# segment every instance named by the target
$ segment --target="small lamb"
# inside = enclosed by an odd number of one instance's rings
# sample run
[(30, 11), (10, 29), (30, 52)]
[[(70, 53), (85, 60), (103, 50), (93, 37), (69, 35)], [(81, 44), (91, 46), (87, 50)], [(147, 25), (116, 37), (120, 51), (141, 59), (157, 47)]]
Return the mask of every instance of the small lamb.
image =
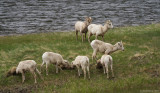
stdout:
[(95, 57), (97, 61), (96, 54), (98, 52), (105, 54), (109, 54), (109, 55), (118, 50), (123, 50), (124, 52), (124, 49), (122, 41), (120, 42), (118, 42), (114, 45), (110, 44), (111, 43), (106, 43), (102, 41), (98, 40), (93, 40), (90, 44), (93, 49), (92, 60), (92, 62)]
[(90, 17), (86, 17), (85, 21), (84, 22), (80, 21), (77, 21), (75, 24), (76, 38), (78, 41), (78, 33), (79, 31), (82, 37), (82, 43), (83, 41), (83, 33), (85, 33), (85, 38), (86, 40), (86, 35), (88, 31), (88, 25), (92, 22), (92, 18)]
[(97, 64), (101, 64), (103, 68), (104, 72), (105, 75), (107, 72), (107, 78), (109, 78), (108, 71), (108, 64), (111, 68), (112, 73), (112, 77), (114, 77), (113, 68), (113, 60), (111, 56), (110, 55), (106, 55), (106, 54), (102, 56), (100, 60), (97, 61)]
[(97, 40), (98, 38), (98, 36), (102, 36), (103, 42), (104, 40), (104, 34), (111, 28), (113, 28), (112, 22), (109, 20), (107, 20), (104, 26), (95, 24), (90, 24), (88, 27), (88, 42), (90, 42), (90, 37), (93, 35), (97, 36), (96, 37)]
[[(62, 70), (61, 67), (61, 66), (65, 66), (64, 67), (68, 64), (68, 61), (63, 59), (63, 58), (60, 54), (52, 52), (45, 52), (42, 56), (43, 63), (42, 63), (41, 67), (42, 68), (43, 65), (46, 64), (46, 75), (48, 75), (48, 68), (49, 64), (55, 64), (56, 66), (56, 73), (58, 73), (58, 69)], [(40, 72), (41, 70), (40, 68)]]
[(89, 64), (89, 58), (86, 56), (77, 56), (73, 62), (72, 60), (71, 67), (72, 67), (76, 66), (78, 70), (78, 74), (79, 78), (81, 73), (80, 71), (80, 67), (83, 71), (84, 73), (84, 79), (86, 79), (86, 69), (88, 72), (88, 76), (90, 80)]
[(40, 73), (37, 68), (36, 63), (34, 60), (26, 60), (24, 61), (20, 61), (17, 67), (12, 67), (7, 73), (7, 77), (12, 76), (10, 75), (15, 75), (22, 74), (22, 83), (24, 83), (25, 77), (25, 75), (24, 75), (26, 71), (30, 71), (33, 75), (35, 80), (35, 83), (37, 83), (36, 76), (36, 71), (38, 73), (42, 80), (43, 80), (43, 79)]

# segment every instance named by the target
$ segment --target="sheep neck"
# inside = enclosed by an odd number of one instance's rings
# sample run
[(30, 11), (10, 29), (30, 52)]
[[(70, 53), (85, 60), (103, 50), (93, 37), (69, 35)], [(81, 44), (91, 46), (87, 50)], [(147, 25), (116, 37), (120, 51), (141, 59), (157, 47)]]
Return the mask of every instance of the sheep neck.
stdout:
[(103, 27), (103, 33), (106, 33), (108, 29), (108, 24), (105, 24)]
[(87, 26), (90, 24), (86, 21), (84, 21), (84, 24)]
[(119, 49), (118, 48), (116, 45), (114, 45), (110, 53), (109, 51), (109, 54), (111, 54)]

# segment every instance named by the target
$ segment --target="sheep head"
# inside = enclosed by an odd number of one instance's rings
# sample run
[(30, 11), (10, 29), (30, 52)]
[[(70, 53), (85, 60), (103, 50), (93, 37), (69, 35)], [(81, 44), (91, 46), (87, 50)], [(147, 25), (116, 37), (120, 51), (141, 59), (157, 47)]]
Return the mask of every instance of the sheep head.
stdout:
[(75, 61), (72, 61), (71, 64), (71, 69), (74, 69), (76, 66), (72, 63)]
[(92, 18), (90, 17), (86, 17), (85, 20), (88, 26), (92, 21)]
[(12, 67), (11, 70), (10, 68), (6, 75), (6, 77), (12, 76), (13, 75), (17, 75), (16, 71), (16, 67)]
[(113, 28), (112, 22), (109, 20), (108, 21), (107, 19), (106, 24), (108, 28)]
[(97, 63), (96, 67), (97, 69), (101, 69), (102, 67), (102, 65), (100, 59), (96, 61)]
[(119, 51), (120, 50), (124, 51), (124, 49), (122, 41), (121, 42), (117, 42), (116, 45)]
[(62, 69), (71, 69), (71, 65), (68, 60), (63, 60), (63, 64), (61, 66)]

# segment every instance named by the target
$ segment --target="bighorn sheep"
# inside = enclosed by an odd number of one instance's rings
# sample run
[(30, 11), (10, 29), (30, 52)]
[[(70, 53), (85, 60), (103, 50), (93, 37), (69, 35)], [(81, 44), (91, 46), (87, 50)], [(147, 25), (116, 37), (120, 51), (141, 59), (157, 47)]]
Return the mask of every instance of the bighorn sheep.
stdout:
[(37, 83), (36, 76), (36, 71), (38, 73), (42, 80), (43, 80), (43, 79), (40, 73), (37, 68), (36, 63), (34, 60), (27, 60), (19, 62), (18, 66), (16, 67), (11, 68), (8, 72), (7, 75), (7, 77), (13, 75), (22, 74), (22, 83), (24, 83), (25, 77), (24, 73), (27, 71), (29, 71), (33, 74), (35, 81), (35, 83)]
[(75, 24), (76, 38), (78, 41), (78, 33), (79, 31), (82, 37), (82, 43), (83, 41), (83, 33), (85, 33), (85, 41), (86, 39), (86, 34), (88, 31), (88, 25), (92, 22), (92, 18), (90, 17), (86, 17), (85, 21), (84, 22), (80, 21), (77, 21)]
[(111, 43), (106, 43), (102, 41), (98, 40), (93, 40), (90, 44), (93, 49), (92, 60), (92, 62), (95, 57), (97, 61), (96, 54), (98, 52), (105, 54), (110, 54), (118, 50), (123, 50), (124, 52), (124, 49), (122, 41), (121, 42), (117, 42), (115, 45), (109, 44)]
[(96, 35), (96, 39), (98, 39), (98, 36), (102, 36), (103, 42), (104, 40), (104, 34), (109, 30), (107, 29), (113, 28), (112, 22), (109, 20), (107, 20), (104, 26), (95, 24), (90, 24), (88, 27), (88, 40), (90, 43), (90, 38), (92, 35)]
[(84, 74), (84, 79), (86, 79), (86, 68), (88, 72), (88, 76), (90, 80), (89, 64), (89, 58), (86, 56), (77, 56), (74, 61), (72, 61), (71, 65), (72, 67), (76, 66), (78, 70), (78, 77), (79, 75), (79, 78), (81, 73), (80, 68), (83, 70)]
[(113, 60), (111, 56), (106, 54), (102, 56), (100, 60), (97, 61), (97, 64), (101, 64), (103, 68), (104, 72), (105, 75), (107, 72), (107, 78), (109, 78), (108, 71), (108, 65), (110, 65), (112, 73), (112, 77), (114, 77), (113, 68)]
[[(66, 65), (66, 61), (68, 60), (63, 60), (63, 58), (60, 54), (51, 52), (45, 52), (42, 56), (43, 63), (41, 64), (41, 68), (42, 68), (43, 65), (46, 64), (46, 75), (48, 75), (48, 67), (50, 63), (53, 64), (57, 65), (56, 66), (56, 73), (58, 73), (58, 69), (62, 70), (60, 66), (60, 65), (65, 66)], [(40, 72), (41, 70), (40, 68)]]

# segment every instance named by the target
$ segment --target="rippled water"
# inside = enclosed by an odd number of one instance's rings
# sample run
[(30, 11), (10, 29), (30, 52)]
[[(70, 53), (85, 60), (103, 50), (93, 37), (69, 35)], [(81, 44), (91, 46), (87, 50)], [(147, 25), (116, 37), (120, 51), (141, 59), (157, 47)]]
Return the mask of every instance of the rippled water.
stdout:
[(148, 24), (160, 22), (160, 0), (0, 0), (0, 35), (17, 34), (31, 33), (57, 31), (69, 31), (74, 30), (74, 25), (77, 20), (84, 20), (84, 17), (89, 16), (93, 17), (93, 23), (100, 24), (104, 24), (105, 20), (109, 19), (113, 21), (113, 25), (116, 26), (120, 26), (133, 25), (133, 26), (141, 24)]

